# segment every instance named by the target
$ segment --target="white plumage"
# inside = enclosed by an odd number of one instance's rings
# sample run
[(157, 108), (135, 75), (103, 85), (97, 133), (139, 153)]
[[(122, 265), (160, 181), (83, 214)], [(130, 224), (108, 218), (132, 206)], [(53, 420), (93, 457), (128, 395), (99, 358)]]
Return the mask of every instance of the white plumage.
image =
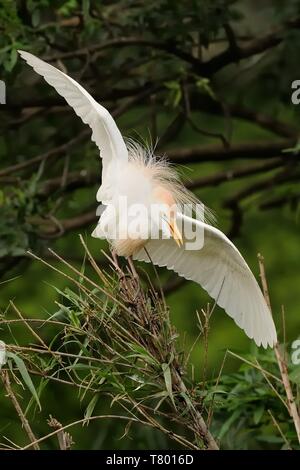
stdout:
[(132, 258), (142, 261), (149, 262), (149, 257), (154, 264), (167, 267), (186, 279), (194, 281), (201, 285), (210, 295), (234, 320), (238, 326), (244, 330), (249, 337), (254, 339), (258, 345), (263, 345), (266, 349), (268, 345), (273, 346), (276, 341), (276, 332), (273, 320), (257, 282), (250, 269), (240, 253), (230, 240), (219, 229), (181, 214), (178, 214), (178, 218), (182, 218), (186, 225), (202, 225), (204, 230), (204, 243), (202, 248), (196, 251), (179, 248), (173, 239), (155, 240), (148, 241), (146, 245), (147, 253), (143, 250), (138, 251)]
[[(126, 145), (116, 124), (109, 112), (94, 100), (82, 86), (62, 72), (27, 52), (18, 51), (25, 61), (63, 96), (76, 113), (92, 130), (92, 139), (99, 148), (102, 159), (102, 184), (97, 193), (97, 200), (107, 205), (92, 236), (108, 239), (118, 255), (131, 256), (137, 260), (149, 262), (171, 269), (180, 275), (201, 285), (250, 337), (260, 346), (273, 346), (277, 341), (274, 323), (261, 291), (255, 278), (241, 254), (233, 244), (221, 231), (202, 221), (186, 216), (178, 209), (176, 213), (163, 209), (162, 234), (169, 238), (151, 239), (152, 228), (158, 222), (149, 216), (151, 207), (157, 204), (170, 208), (177, 203), (177, 208), (188, 202), (195, 202), (195, 197), (182, 186), (175, 171), (164, 161), (157, 159), (149, 152), (137, 145)], [(139, 222), (147, 228), (143, 237), (136, 235), (126, 227), (125, 213), (119, 209), (118, 203), (123, 196), (127, 199), (130, 208), (139, 203), (148, 209), (147, 216), (140, 217)], [(203, 247), (195, 251), (187, 249), (187, 241), (184, 236), (186, 227), (189, 230), (197, 228), (202, 230), (204, 235)], [(118, 234), (122, 233), (122, 237), (113, 235), (115, 227), (119, 229)], [(182, 231), (177, 228), (180, 224)]]
[(85, 124), (88, 124), (92, 131), (91, 139), (98, 146), (102, 160), (103, 179), (106, 183), (99, 190), (96, 200), (103, 201), (107, 196), (110, 200), (110, 194), (106, 194), (107, 188), (113, 184), (113, 179), (115, 172), (115, 165), (128, 162), (128, 151), (121, 134), (113, 118), (107, 110), (93, 99), (93, 98), (83, 87), (70, 77), (51, 65), (43, 61), (29, 53), (24, 51), (18, 51), (22, 58), (39, 74), (44, 77), (45, 81), (55, 88), (56, 91), (63, 97)]

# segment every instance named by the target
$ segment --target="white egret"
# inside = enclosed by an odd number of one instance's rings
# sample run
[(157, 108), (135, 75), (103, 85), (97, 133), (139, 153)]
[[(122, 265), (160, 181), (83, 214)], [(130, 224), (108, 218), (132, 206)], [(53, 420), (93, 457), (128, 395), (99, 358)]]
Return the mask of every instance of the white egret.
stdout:
[[(77, 82), (58, 69), (27, 52), (19, 51), (21, 57), (57, 91), (92, 130), (92, 139), (99, 148), (102, 159), (102, 183), (97, 194), (97, 200), (102, 202), (106, 207), (92, 236), (108, 239), (117, 255), (129, 257), (163, 266), (178, 273), (182, 277), (200, 284), (210, 295), (259, 346), (273, 346), (276, 342), (276, 331), (271, 314), (256, 280), (246, 262), (236, 247), (220, 230), (208, 224), (201, 218), (187, 216), (180, 209), (184, 203), (195, 201), (194, 196), (185, 189), (173, 168), (164, 161), (156, 158), (148, 151), (141, 146), (125, 142), (114, 120), (108, 111), (94, 100), (90, 94)], [(134, 229), (129, 229), (128, 212), (118, 209), (118, 203), (121, 197), (125, 197), (130, 209), (137, 204), (142, 205), (148, 209), (157, 204), (163, 206), (161, 232), (164, 236), (169, 233), (169, 237), (160, 237), (155, 239), (151, 236), (153, 225), (157, 225), (157, 218), (149, 211), (138, 221), (148, 226), (143, 236), (136, 234)], [(196, 250), (186, 250), (185, 230), (180, 230), (179, 226), (192, 231), (199, 228), (203, 235), (203, 246)], [(178, 211), (173, 210), (175, 203)]]

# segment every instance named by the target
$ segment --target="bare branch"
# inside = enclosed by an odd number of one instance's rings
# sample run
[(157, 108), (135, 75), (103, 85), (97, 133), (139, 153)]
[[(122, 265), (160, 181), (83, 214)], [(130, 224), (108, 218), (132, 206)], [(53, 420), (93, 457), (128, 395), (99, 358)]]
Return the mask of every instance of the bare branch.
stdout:
[(34, 167), (43, 161), (51, 159), (55, 157), (56, 158), (61, 155), (65, 154), (67, 152), (73, 147), (83, 140), (89, 133), (89, 129), (85, 129), (81, 133), (66, 143), (61, 145), (33, 158), (30, 159), (18, 164), (13, 165), (4, 169), (4, 170), (0, 171), (0, 177), (9, 175), (9, 174), (17, 172), (25, 169), (29, 167)]
[(193, 82), (190, 86), (192, 88), (190, 104), (192, 110), (197, 111), (202, 111), (209, 114), (224, 116), (224, 105), (225, 105), (230, 116), (241, 118), (259, 126), (260, 127), (282, 137), (291, 138), (297, 138), (299, 132), (297, 127), (282, 121), (273, 116), (261, 112), (254, 111), (246, 107), (239, 104), (231, 104), (218, 101), (211, 98), (208, 94), (199, 93), (199, 90), (195, 90)]
[(238, 178), (243, 178), (254, 175), (266, 172), (281, 167), (284, 163), (282, 159), (274, 159), (265, 163), (239, 168), (234, 169), (221, 172), (205, 177), (196, 179), (185, 184), (191, 190), (198, 188), (201, 188), (209, 186), (216, 186), (222, 183), (232, 181)]
[(40, 234), (40, 238), (57, 238), (70, 231), (88, 226), (98, 220), (98, 216), (96, 214), (96, 205), (93, 210), (85, 211), (81, 214), (69, 219), (61, 220), (57, 220), (56, 223), (52, 219), (48, 220), (41, 219), (38, 223), (42, 226), (42, 231)]
[(74, 442), (71, 435), (67, 432), (62, 429), (63, 427), (61, 423), (50, 415), (50, 419), (47, 421), (49, 426), (54, 429), (58, 431), (57, 436), (60, 449), (61, 450), (69, 450), (74, 443)]
[(263, 128), (283, 137), (292, 138), (296, 138), (299, 131), (297, 127), (290, 124), (288, 124), (268, 115), (264, 114), (260, 112), (256, 112), (246, 108), (239, 105), (230, 105), (230, 111), (233, 116), (237, 117), (253, 122)]
[[(287, 402), (289, 413), (293, 420), (297, 435), (300, 444), (300, 418), (289, 378), (288, 372), (287, 365), (281, 350), (279, 343), (277, 342), (274, 348), (275, 353), (279, 368), (288, 401)], [(263, 289), (264, 296), (268, 306), (271, 314), (272, 310), (271, 305), (266, 276), (264, 263), (264, 259), (262, 255), (258, 254), (258, 258), (260, 271), (260, 275)]]
[(2, 371), (1, 374), (2, 381), (7, 394), (13, 405), (27, 434), (30, 441), (31, 442), (30, 447), (32, 446), (35, 450), (39, 450), (39, 446), (37, 442), (36, 438), (26, 417), (23, 412), (21, 407), (12, 389), (9, 377), (8, 371)]
[(300, 24), (300, 17), (295, 17), (297, 18), (287, 20), (282, 26), (275, 28), (259, 38), (254, 39), (242, 47), (237, 46), (233, 48), (230, 46), (226, 50), (200, 66), (202, 70), (202, 75), (210, 76), (226, 66), (230, 64), (239, 62), (240, 60), (248, 58), (254, 55), (262, 53), (280, 44), (283, 40), (287, 30), (299, 28)]
[(176, 163), (195, 163), (215, 161), (226, 161), (238, 159), (254, 160), (267, 159), (273, 158), (282, 155), (283, 159), (288, 159), (292, 158), (287, 154), (282, 154), (284, 149), (295, 147), (296, 140), (287, 139), (275, 142), (262, 142), (254, 143), (252, 142), (232, 145), (227, 149), (219, 145), (207, 145), (198, 147), (173, 149), (168, 150), (168, 155), (171, 160)]
[(239, 203), (244, 199), (251, 196), (256, 193), (262, 191), (272, 188), (275, 184), (278, 185), (285, 183), (288, 181), (296, 181), (300, 179), (300, 174), (296, 172), (286, 171), (280, 171), (270, 178), (267, 178), (256, 182), (244, 188), (238, 192), (232, 197), (226, 200), (223, 206), (229, 208), (235, 207), (236, 204)]
[(116, 47), (139, 46), (148, 47), (163, 51), (176, 57), (191, 65), (194, 71), (201, 76), (211, 76), (224, 67), (230, 64), (263, 52), (280, 44), (283, 40), (287, 29), (291, 29), (298, 28), (300, 24), (300, 17), (287, 20), (282, 26), (275, 28), (260, 38), (249, 41), (247, 45), (239, 46), (233, 38), (232, 30), (230, 26), (226, 25), (226, 32), (229, 39), (229, 47), (223, 52), (206, 62), (202, 62), (196, 57), (178, 47), (177, 43), (145, 39), (141, 37), (121, 37), (108, 40), (105, 42), (76, 50), (77, 51), (64, 52), (45, 57), (46, 61), (64, 60), (77, 56), (85, 56), (97, 51), (102, 51), (108, 48)]
[(264, 210), (276, 208), (281, 207), (287, 204), (290, 204), (292, 208), (296, 209), (300, 200), (300, 193), (296, 193), (298, 194), (289, 194), (285, 196), (275, 198), (267, 202), (262, 203), (259, 207), (260, 209)]
[(38, 194), (43, 197), (47, 197), (60, 188), (64, 192), (72, 191), (79, 188), (88, 187), (92, 187), (93, 184), (100, 183), (100, 172), (89, 172), (85, 170), (81, 171), (75, 171), (68, 174), (65, 181), (64, 185), (62, 187), (62, 180), (61, 176), (49, 179), (44, 182), (42, 187), (39, 189)]
[(179, 48), (173, 41), (165, 42), (154, 40), (149, 40), (142, 37), (137, 37), (133, 36), (131, 37), (120, 37), (108, 40), (104, 42), (72, 51), (59, 53), (51, 56), (47, 56), (43, 59), (49, 62), (51, 62), (58, 60), (63, 60), (80, 56), (85, 56), (94, 52), (102, 51), (109, 48), (133, 46), (142, 46), (163, 51), (179, 58), (197, 68), (201, 64), (197, 58), (185, 51)]

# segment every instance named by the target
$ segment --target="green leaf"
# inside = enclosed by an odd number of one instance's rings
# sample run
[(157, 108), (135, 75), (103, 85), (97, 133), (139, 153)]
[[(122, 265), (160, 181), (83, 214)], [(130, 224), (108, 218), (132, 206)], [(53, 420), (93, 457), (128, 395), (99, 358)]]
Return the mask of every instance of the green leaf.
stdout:
[(163, 362), (162, 367), (163, 372), (166, 388), (166, 389), (174, 407), (176, 410), (176, 407), (173, 394), (172, 385), (172, 380), (170, 368), (168, 364), (164, 363)]
[(90, 19), (90, 13), (89, 15), (90, 7), (90, 0), (83, 0), (82, 3), (82, 8), (84, 20), (87, 21)]
[(298, 154), (300, 150), (300, 139), (298, 139), (295, 146), (290, 148), (283, 149), (282, 152), (283, 153), (291, 153)]
[(76, 0), (67, 0), (69, 1), (65, 1), (62, 6), (58, 9), (58, 11), (61, 15), (66, 16), (70, 15), (77, 7), (78, 9), (78, 1)]
[(131, 353), (127, 356), (128, 358), (135, 357), (142, 359), (147, 363), (152, 364), (150, 365), (156, 366), (158, 365), (156, 361), (152, 356), (146, 349), (139, 345), (132, 343), (128, 343), (128, 347), (135, 352)]
[(299, 384), (300, 384), (300, 367), (296, 367), (289, 375), (290, 380), (294, 383)]
[(76, 363), (69, 366), (65, 367), (65, 370), (96, 370), (97, 372), (98, 368), (97, 366), (93, 366), (89, 364), (80, 363)]
[(175, 91), (179, 89), (180, 88), (180, 84), (176, 81), (169, 81), (164, 83), (165, 87), (171, 90), (175, 90)]
[(9, 61), (7, 62), (6, 69), (7, 71), (11, 72), (16, 64), (18, 56), (17, 51), (14, 47), (11, 50), (9, 57)]
[(182, 90), (179, 82), (175, 81), (164, 82), (165, 87), (170, 90), (170, 94), (169, 99), (171, 105), (175, 108), (178, 106), (182, 97)]
[(236, 410), (225, 422), (222, 426), (219, 433), (218, 438), (220, 441), (228, 431), (233, 423), (240, 415), (240, 410)]
[(163, 402), (168, 398), (169, 394), (167, 391), (161, 391), (163, 392), (159, 392), (151, 397), (152, 398), (160, 398), (160, 399), (156, 405), (154, 409), (155, 412), (158, 411)]
[(85, 411), (84, 417), (86, 418), (84, 419), (89, 419), (92, 415), (99, 398), (99, 396), (97, 393), (91, 400), (88, 405)]
[(203, 91), (208, 95), (214, 100), (216, 100), (216, 97), (214, 92), (212, 88), (211, 87), (209, 79), (205, 78), (200, 78), (202, 79), (197, 80), (196, 84), (197, 88), (198, 88)]
[(38, 395), (35, 388), (24, 362), (21, 358), (14, 353), (10, 352), (7, 352), (7, 358), (11, 358), (14, 362), (20, 373), (24, 382), (34, 398), (37, 403), (40, 410), (41, 410), (41, 406)]
[(253, 416), (253, 420), (255, 425), (259, 424), (264, 413), (264, 408), (263, 406), (259, 406), (261, 407), (256, 408)]
[(32, 22), (32, 24), (34, 28), (38, 26), (40, 24), (41, 14), (40, 16), (40, 11), (39, 9), (35, 9), (32, 14), (31, 20)]

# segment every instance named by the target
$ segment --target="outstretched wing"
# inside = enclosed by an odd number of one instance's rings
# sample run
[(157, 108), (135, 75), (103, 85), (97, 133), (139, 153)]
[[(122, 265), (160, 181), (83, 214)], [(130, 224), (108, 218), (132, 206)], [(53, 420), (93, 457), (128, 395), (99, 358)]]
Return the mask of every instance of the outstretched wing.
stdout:
[[(182, 219), (184, 231), (188, 229), (189, 233), (197, 226), (203, 229), (204, 240), (203, 247), (198, 250), (188, 250), (184, 247), (178, 247), (173, 239), (150, 240), (146, 245), (146, 249), (153, 263), (160, 266), (164, 266), (185, 278), (196, 282), (202, 286), (216, 301), (234, 320), (258, 346), (263, 345), (266, 349), (268, 345), (272, 347), (277, 342), (275, 326), (271, 314), (256, 280), (241, 254), (229, 239), (219, 230), (200, 221), (178, 214), (178, 219)], [(149, 258), (145, 250), (142, 249), (133, 257), (138, 260), (149, 262)]]
[(128, 159), (128, 152), (125, 143), (119, 130), (114, 120), (108, 111), (93, 99), (93, 98), (83, 87), (70, 77), (53, 66), (41, 60), (30, 53), (20, 50), (19, 53), (24, 60), (39, 74), (43, 76), (46, 81), (55, 88), (57, 92), (61, 95), (74, 110), (77, 115), (92, 129), (92, 141), (94, 141), (100, 150), (100, 154), (102, 158), (103, 171), (102, 176), (102, 181), (104, 181), (109, 164), (116, 159), (122, 160), (126, 162)]

